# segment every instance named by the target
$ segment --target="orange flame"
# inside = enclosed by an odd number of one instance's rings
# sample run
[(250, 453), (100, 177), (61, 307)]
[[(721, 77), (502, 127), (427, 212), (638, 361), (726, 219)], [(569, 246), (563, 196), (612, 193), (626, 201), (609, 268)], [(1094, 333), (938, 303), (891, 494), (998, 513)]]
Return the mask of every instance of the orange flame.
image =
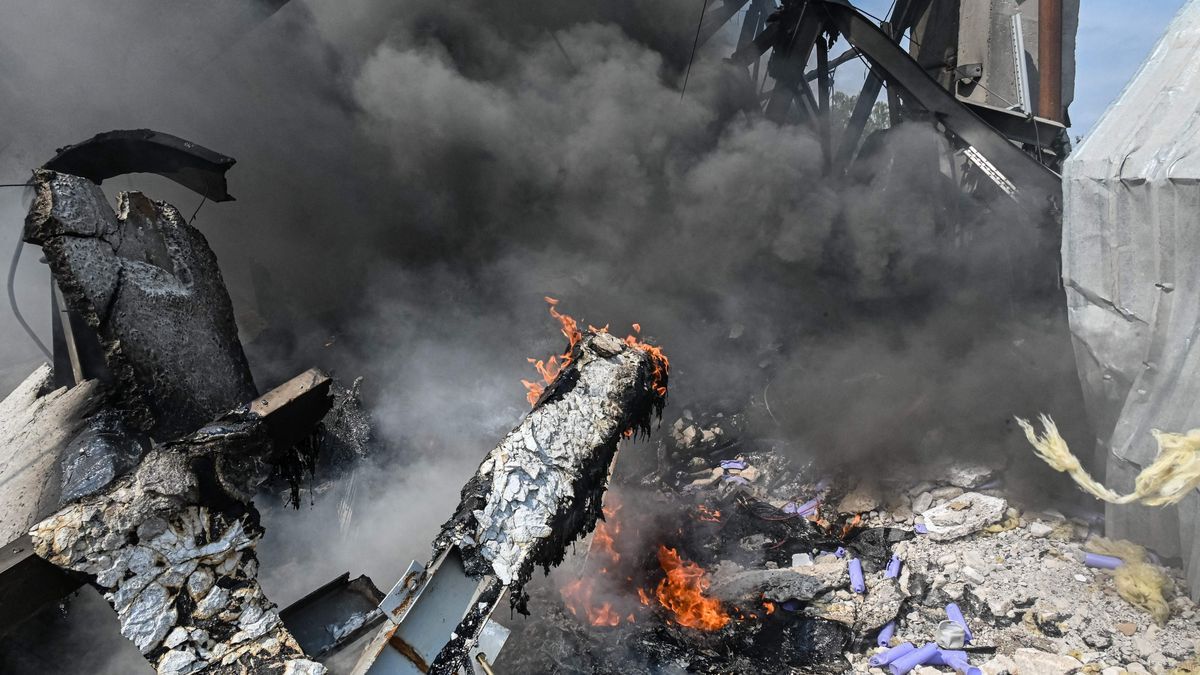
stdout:
[(856, 514), (853, 518), (846, 522), (841, 531), (839, 538), (844, 539), (852, 532), (854, 528), (861, 524), (862, 520), (861, 514)]
[[(536, 368), (541, 381), (520, 380), (527, 391), (527, 399), (531, 406), (535, 405), (545, 389), (572, 361), (572, 350), (584, 336), (575, 319), (558, 311), (557, 307), (559, 300), (547, 296), (543, 299), (548, 303), (550, 315), (559, 322), (561, 332), (568, 342), (566, 349), (561, 355), (553, 355), (544, 360), (531, 358), (527, 359)], [(660, 348), (643, 342), (637, 336), (641, 330), (640, 324), (633, 323), (634, 334), (629, 335), (623, 340), (627, 345), (643, 350), (650, 356), (652, 364), (652, 379), (651, 386), (659, 396), (665, 396), (667, 392), (666, 382), (669, 371), (669, 361)], [(589, 325), (588, 330), (594, 333), (609, 333), (608, 324), (600, 328)], [(626, 436), (632, 436), (632, 430), (627, 430)]]
[(614, 538), (621, 532), (621, 526), (616, 517), (622, 507), (620, 503), (614, 499), (610, 499), (608, 504), (604, 505), (602, 509), (605, 520), (597, 521), (590, 546), (591, 553), (598, 552), (606, 556), (614, 564), (619, 563), (621, 555), (614, 549)]
[(720, 510), (714, 509), (700, 504), (697, 508), (698, 512), (697, 519), (706, 522), (720, 522), (721, 516)]
[(776, 608), (775, 603), (768, 601), (764, 600), (762, 604), (763, 604), (766, 610), (766, 614), (769, 615), (773, 614)]
[(710, 583), (704, 570), (693, 562), (683, 560), (675, 550), (660, 544), (658, 554), (659, 564), (667, 575), (657, 586), (655, 594), (661, 605), (674, 614), (674, 618), (680, 625), (706, 631), (717, 631), (729, 623), (730, 618), (718, 600), (703, 596)]
[(652, 387), (659, 396), (665, 396), (667, 392), (666, 382), (669, 371), (669, 360), (661, 348), (641, 341), (638, 336), (641, 330), (640, 324), (632, 324), (635, 333), (625, 337), (625, 344), (643, 350), (650, 356), (652, 365)]
[(595, 577), (582, 577), (570, 583), (561, 590), (561, 594), (569, 611), (575, 616), (579, 616), (581, 610), (589, 624), (597, 626), (618, 626), (621, 621), (620, 615), (614, 611), (611, 602), (605, 601), (597, 606), (592, 600), (595, 589)]
[(567, 346), (563, 354), (550, 357), (546, 360), (528, 359), (534, 366), (541, 378), (541, 383), (522, 379), (522, 384), (527, 388), (527, 399), (531, 406), (535, 404), (547, 385), (551, 383), (563, 369), (571, 363), (571, 355), (575, 346), (582, 338), (582, 334), (573, 318), (558, 312), (557, 307), (559, 300), (547, 296), (543, 299), (548, 303), (550, 315), (559, 322), (561, 332), (568, 342)]
[[(560, 592), (565, 604), (574, 616), (583, 615), (590, 625), (614, 627), (620, 625), (622, 618), (609, 600), (599, 603), (593, 600), (597, 576), (590, 576), (579, 578), (563, 587)], [(597, 521), (589, 549), (588, 557), (597, 556), (601, 567), (596, 574), (600, 575), (608, 574), (607, 564), (617, 564), (621, 558), (614, 546), (616, 536), (620, 534), (621, 526), (616, 517), (622, 506), (611, 493), (602, 509), (606, 520)], [(633, 624), (635, 617), (631, 614), (625, 620)]]
[(650, 606), (650, 598), (646, 591), (642, 588), (638, 588), (637, 590), (640, 601), (642, 605), (646, 606)]

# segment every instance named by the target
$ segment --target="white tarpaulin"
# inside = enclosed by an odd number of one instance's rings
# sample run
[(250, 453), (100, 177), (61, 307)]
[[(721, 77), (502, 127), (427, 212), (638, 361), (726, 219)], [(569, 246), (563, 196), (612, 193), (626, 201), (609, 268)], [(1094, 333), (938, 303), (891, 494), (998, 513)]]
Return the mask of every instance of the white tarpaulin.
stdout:
[[(1200, 427), (1200, 255), (1200, 0), (1188, 0), (1138, 73), (1064, 165), (1063, 271), (1071, 330), (1089, 416), (1106, 463), (1106, 484), (1118, 492), (1130, 492), (1133, 476), (1152, 461), (1157, 449), (1151, 429), (1178, 432)], [(1108, 506), (1108, 534), (1141, 542), (1165, 556), (1184, 558), (1194, 598), (1200, 591), (1200, 491), (1194, 491), (1175, 507)]]

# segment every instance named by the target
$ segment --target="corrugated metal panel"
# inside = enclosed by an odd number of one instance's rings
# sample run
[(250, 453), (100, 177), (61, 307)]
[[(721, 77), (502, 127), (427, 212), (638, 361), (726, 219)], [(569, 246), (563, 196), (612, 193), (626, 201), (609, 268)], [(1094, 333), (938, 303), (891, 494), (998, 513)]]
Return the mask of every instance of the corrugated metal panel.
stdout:
[[(1149, 430), (1183, 431), (1200, 426), (1200, 268), (1200, 0), (1188, 0), (1137, 74), (1064, 166), (1063, 259), (1069, 318), (1087, 405), (1101, 451), (1107, 455), (1109, 486), (1120, 491), (1131, 489), (1133, 476), (1153, 459), (1157, 450)], [(1169, 556), (1182, 555), (1188, 563), (1193, 596), (1200, 595), (1200, 495), (1197, 491), (1176, 508), (1109, 507), (1109, 534), (1142, 542)]]
[[(959, 16), (956, 63), (960, 66), (975, 63), (983, 64), (983, 72), (978, 84), (959, 84), (955, 92), (964, 100), (1000, 108), (1019, 106), (1025, 111), (1036, 111), (1038, 84), (1038, 41), (1039, 37), (1038, 0), (988, 0), (981, 2), (962, 2)], [(1075, 50), (1080, 0), (1063, 0), (1062, 71), (1062, 100), (1064, 107), (1069, 107), (1074, 98)], [(1019, 15), (1024, 39), (1024, 53), (1018, 56), (1014, 51), (1013, 19)], [(1017, 59), (1025, 63), (1031, 96), (1024, 101), (1017, 71)]]

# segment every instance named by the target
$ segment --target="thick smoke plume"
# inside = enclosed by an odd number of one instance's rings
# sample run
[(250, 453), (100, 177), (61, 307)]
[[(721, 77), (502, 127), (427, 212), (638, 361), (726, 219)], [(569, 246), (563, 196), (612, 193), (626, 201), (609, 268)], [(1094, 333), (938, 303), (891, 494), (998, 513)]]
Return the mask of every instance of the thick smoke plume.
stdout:
[[(264, 585), (284, 605), (346, 569), (388, 584), (426, 546), (476, 462), (527, 407), (519, 380), (532, 374), (525, 359), (562, 349), (540, 298), (559, 297), (563, 311), (623, 333), (635, 321), (672, 356), (672, 406), (752, 407), (758, 435), (785, 438), (832, 465), (883, 457), (901, 464), (1019, 447), (1006, 422), (1015, 411), (1062, 410), (1077, 385), (1051, 313), (1024, 302), (1029, 288), (1053, 279), (1056, 270), (1030, 267), (1039, 232), (1009, 202), (959, 201), (956, 187), (937, 172), (938, 135), (919, 124), (897, 128), (884, 143), (874, 172), (835, 182), (823, 176), (819, 145), (807, 131), (744, 114), (719, 41), (700, 51), (683, 97), (679, 95), (697, 8), (681, 2), (488, 3), (474, 0), (338, 3), (294, 0), (269, 19), (235, 6), (153, 2), (34, 3), (0, 0), (0, 118), (0, 178), (22, 180), (60, 146), (112, 128), (150, 127), (178, 135), (239, 159), (229, 178), (236, 203), (202, 205), (195, 221), (218, 253), (260, 389), (316, 364), (348, 379), (361, 375), (385, 451), (296, 513), (265, 502)], [(10, 389), (39, 358), (15, 327), (4, 321), (0, 374)], [(47, 335), (46, 271), (28, 250), (20, 280), (22, 304)], [(189, 213), (201, 199), (154, 177), (133, 176), (104, 185), (109, 192), (136, 187)], [(0, 192), (1, 247), (13, 247), (24, 210), (19, 189)]]

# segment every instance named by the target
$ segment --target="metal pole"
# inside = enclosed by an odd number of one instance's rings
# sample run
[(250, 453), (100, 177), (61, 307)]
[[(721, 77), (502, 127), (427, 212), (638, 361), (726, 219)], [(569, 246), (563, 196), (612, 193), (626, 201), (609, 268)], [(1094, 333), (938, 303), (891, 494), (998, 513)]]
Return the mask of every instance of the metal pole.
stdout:
[(1062, 0), (1039, 0), (1038, 52), (1039, 82), (1038, 116), (1058, 122), (1063, 120), (1062, 107)]
[(821, 142), (824, 171), (828, 172), (831, 168), (833, 151), (830, 113), (831, 83), (828, 54), (828, 45), (825, 35), (821, 34), (816, 41), (818, 80), (818, 132)]

